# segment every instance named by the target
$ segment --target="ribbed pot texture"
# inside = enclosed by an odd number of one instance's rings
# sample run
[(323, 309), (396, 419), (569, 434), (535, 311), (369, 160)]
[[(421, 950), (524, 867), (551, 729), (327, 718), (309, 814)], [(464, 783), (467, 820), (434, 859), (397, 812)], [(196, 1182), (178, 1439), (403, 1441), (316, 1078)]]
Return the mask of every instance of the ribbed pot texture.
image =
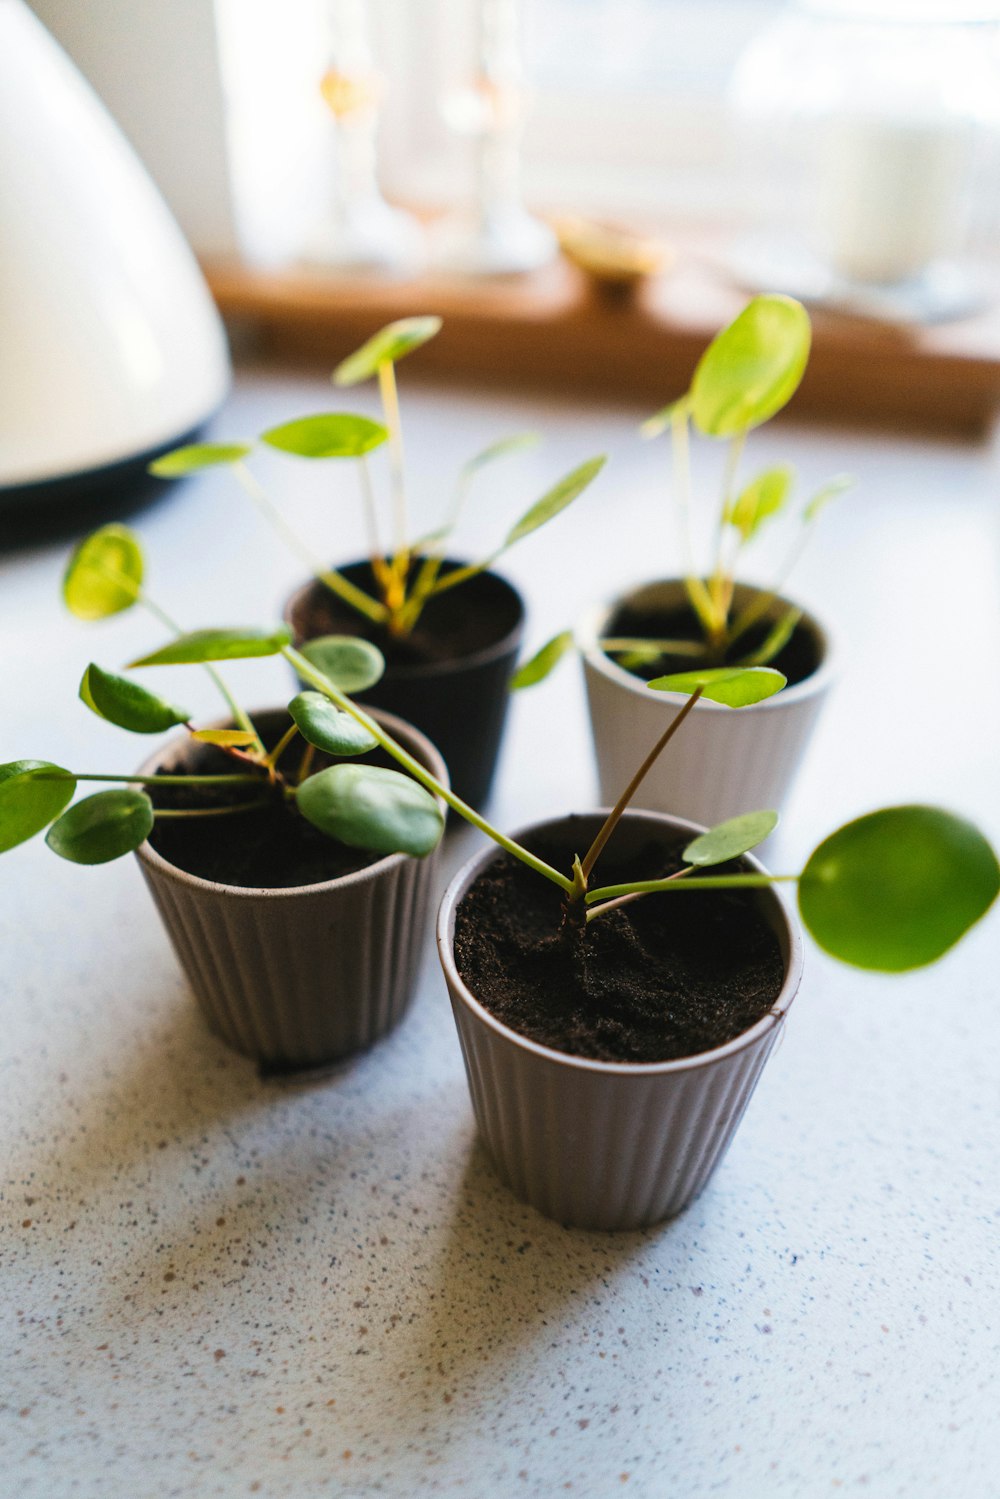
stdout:
[[(635, 798), (638, 806), (680, 815), (710, 826), (750, 810), (782, 808), (833, 680), (832, 648), (829, 635), (811, 615), (803, 613), (802, 626), (812, 631), (820, 647), (821, 663), (809, 678), (758, 704), (739, 710), (700, 700), (676, 736), (645, 778)], [(650, 749), (687, 700), (681, 695), (656, 691), (605, 655), (597, 643), (619, 602), (590, 614), (579, 630), (602, 802), (613, 804)], [(671, 607), (685, 602), (684, 583), (674, 580), (637, 589), (627, 599)], [(733, 600), (738, 611), (758, 590), (738, 585)], [(774, 618), (793, 606), (781, 598), (770, 612)]]
[[(233, 1048), (273, 1070), (317, 1067), (368, 1047), (398, 1023), (408, 1007), (420, 958), (438, 852), (420, 860), (394, 853), (361, 870), (322, 883), (293, 888), (247, 888), (211, 882), (171, 865), (146, 842), (136, 855), (177, 955), (209, 1027)], [(446, 786), (448, 774), (436, 749), (421, 733), (389, 714), (377, 710), (372, 715)], [(178, 737), (144, 763), (138, 772), (148, 776), (162, 769), (182, 769), (190, 742)], [(288, 719), (283, 711), (253, 715), (260, 728)]]
[[(770, 889), (759, 892), (760, 909), (779, 937), (786, 975), (774, 1008), (747, 1032), (713, 1051), (657, 1064), (612, 1064), (564, 1054), (530, 1041), (499, 1022), (468, 990), (455, 965), (453, 947), (456, 909), (469, 887), (499, 853), (488, 847), (462, 868), (447, 890), (438, 917), (438, 944), (461, 1043), (478, 1128), (500, 1177), (519, 1197), (564, 1226), (620, 1231), (650, 1226), (683, 1210), (704, 1188), (732, 1140), (798, 988), (802, 965), (800, 937), (780, 895)], [(704, 831), (688, 821), (648, 812), (628, 811), (614, 834), (620, 852), (641, 847), (664, 830)], [(564, 817), (515, 834), (520, 841), (540, 832), (559, 834), (569, 823)], [(592, 813), (583, 830), (597, 832), (605, 813)], [(760, 862), (748, 857), (747, 864), (760, 871)]]
[[(521, 596), (506, 579), (487, 571), (461, 586), (462, 595), (472, 609), (479, 605), (500, 611), (504, 618), (503, 634), (491, 644), (466, 656), (431, 664), (389, 665), (379, 683), (356, 699), (365, 706), (376, 705), (412, 723), (430, 738), (445, 758), (455, 793), (475, 808), (483, 807), (491, 790), (509, 703), (509, 686), (522, 640), (525, 610)], [(303, 641), (302, 625), (309, 596), (324, 585), (312, 582), (295, 591), (285, 607), (284, 616), (300, 645)], [(373, 586), (368, 562), (350, 564), (338, 570), (349, 580), (371, 591)]]

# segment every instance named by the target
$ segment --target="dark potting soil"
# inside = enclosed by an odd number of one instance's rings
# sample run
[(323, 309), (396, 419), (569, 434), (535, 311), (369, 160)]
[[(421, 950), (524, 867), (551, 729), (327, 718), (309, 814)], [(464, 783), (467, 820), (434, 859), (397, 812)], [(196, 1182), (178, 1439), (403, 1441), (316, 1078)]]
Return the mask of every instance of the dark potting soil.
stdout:
[[(361, 636), (376, 645), (385, 657), (388, 669), (430, 666), (463, 659), (500, 642), (518, 624), (521, 609), (506, 583), (492, 575), (481, 575), (427, 602), (412, 633), (403, 639), (390, 636), (385, 629), (349, 607), (319, 581), (310, 586), (295, 609), (292, 625), (298, 639), (307, 640), (330, 634)], [(369, 566), (365, 564), (345, 567), (342, 572), (373, 597), (379, 596)], [(448, 561), (443, 565), (441, 576), (464, 564)], [(411, 562), (411, 573), (418, 568), (422, 560), (418, 557)]]
[[(641, 609), (623, 605), (614, 612), (604, 630), (607, 637), (621, 637), (702, 641), (705, 635), (691, 607), (685, 604), (672, 609)], [(662, 675), (689, 671), (700, 665), (723, 666), (744, 659), (763, 644), (774, 623), (772, 619), (762, 621), (747, 631), (729, 650), (714, 660), (696, 660), (682, 654), (669, 654), (626, 668), (634, 675), (648, 681)], [(782, 672), (791, 687), (805, 680), (817, 670), (821, 659), (819, 643), (812, 629), (800, 622), (782, 650), (767, 664)]]
[[(648, 895), (589, 923), (584, 934), (561, 924), (562, 895), (559, 889), (506, 853), (492, 863), (465, 895), (456, 913), (455, 956), (460, 974), (475, 997), (505, 1025), (534, 1041), (562, 1052), (606, 1061), (648, 1063), (689, 1056), (723, 1044), (754, 1025), (775, 1004), (785, 975), (777, 938), (755, 907), (752, 891), (722, 891)], [(679, 869), (686, 836), (669, 843), (652, 841), (637, 854), (616, 861), (612, 843), (595, 870), (601, 886), (633, 878), (661, 878)], [(538, 839), (530, 849), (558, 869), (569, 870), (574, 853), (584, 854), (587, 839), (581, 834), (580, 847)]]
[[(347, 846), (321, 833), (275, 792), (262, 808), (221, 817), (158, 819), (148, 842), (170, 864), (207, 880), (242, 887), (279, 889), (315, 884), (365, 869), (383, 856)], [(246, 802), (268, 794), (253, 786), (168, 786), (146, 786), (156, 808), (194, 810)], [(211, 745), (191, 745), (183, 770), (187, 774), (226, 774), (240, 771), (237, 761)], [(279, 761), (279, 770), (295, 772), (304, 746), (298, 737)], [(399, 768), (378, 750), (362, 758), (365, 763)], [(284, 727), (261, 733), (267, 748), (273, 747)], [(317, 753), (312, 768), (320, 769), (334, 761)]]

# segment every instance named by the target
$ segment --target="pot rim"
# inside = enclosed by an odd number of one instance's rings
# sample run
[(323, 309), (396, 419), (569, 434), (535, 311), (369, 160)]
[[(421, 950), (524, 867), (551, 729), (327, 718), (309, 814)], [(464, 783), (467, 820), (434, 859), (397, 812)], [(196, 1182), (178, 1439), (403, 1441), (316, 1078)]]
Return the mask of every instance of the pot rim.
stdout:
[[(661, 577), (630, 587), (603, 604), (594, 606), (584, 614), (574, 631), (578, 647), (588, 666), (615, 684), (644, 698), (679, 705), (686, 701), (685, 694), (652, 690), (643, 679), (627, 671), (603, 652), (598, 643), (603, 627), (610, 616), (623, 602), (646, 589), (672, 585), (683, 590), (684, 580), (679, 577)], [(825, 692), (836, 677), (838, 648), (833, 632), (814, 613), (784, 594), (777, 594), (775, 604), (801, 609), (803, 623), (807, 624), (817, 638), (821, 652), (820, 664), (809, 676), (767, 699), (740, 710), (741, 714), (782, 710), (802, 700)], [(694, 712), (731, 712), (723, 705), (700, 698)], [(768, 591), (756, 584), (741, 582), (736, 585), (736, 593), (758, 594)]]
[[(439, 662), (396, 666), (387, 665), (383, 680), (402, 681), (417, 681), (433, 677), (446, 677), (458, 672), (488, 665), (512, 650), (516, 651), (522, 639), (526, 620), (526, 602), (520, 590), (504, 575), (491, 569), (486, 569), (476, 577), (492, 579), (503, 586), (517, 605), (518, 615), (514, 624), (497, 640), (469, 654)], [(283, 621), (291, 628), (298, 644), (299, 638), (294, 627), (292, 612), (299, 599), (315, 586), (323, 586), (321, 579), (311, 578), (293, 590), (286, 600), (282, 612)], [(368, 558), (342, 564), (338, 570), (343, 572), (352, 567), (368, 565)], [(452, 563), (460, 567), (468, 564), (459, 559), (445, 557), (442, 563)], [(466, 586), (474, 584), (478, 578), (470, 578)]]
[[(510, 1044), (549, 1062), (583, 1072), (607, 1076), (643, 1077), (692, 1071), (711, 1066), (753, 1044), (785, 1018), (798, 991), (802, 976), (803, 954), (801, 933), (782, 892), (773, 886), (758, 893), (772, 900), (779, 937), (783, 934), (787, 948), (784, 981), (773, 1005), (752, 1027), (719, 1046), (704, 1052), (654, 1063), (610, 1062), (568, 1054), (534, 1041), (501, 1022), (473, 994), (458, 971), (453, 952), (455, 919), (458, 905), (477, 876), (504, 851), (492, 843), (469, 859), (451, 879), (439, 907), (436, 936), (439, 955), (452, 995), (458, 995), (476, 1019)], [(696, 835), (705, 831), (705, 826), (674, 815), (629, 807), (623, 818), (648, 821)], [(572, 816), (604, 817), (609, 809), (599, 809), (537, 821), (511, 834), (518, 842), (534, 833), (559, 827)], [(754, 872), (767, 872), (760, 861), (751, 854), (743, 855)]]
[[(365, 884), (388, 874), (413, 856), (403, 853), (390, 854), (363, 868), (328, 880), (290, 887), (242, 886), (209, 880), (186, 871), (168, 861), (145, 840), (135, 851), (136, 856), (148, 871), (190, 888), (238, 899), (293, 899), (297, 896), (330, 893)], [(382, 709), (366, 708), (367, 712), (414, 754), (423, 760), (427, 769), (445, 786), (450, 789), (450, 781), (444, 760), (429, 738), (403, 719)], [(138, 767), (136, 774), (153, 775), (169, 753), (189, 742), (183, 735), (174, 735)], [(255, 721), (271, 713), (287, 714), (287, 706), (252, 710), (250, 716)], [(215, 721), (203, 727), (216, 729), (231, 726), (231, 717)], [(437, 797), (438, 804), (445, 810), (442, 799)], [(425, 858), (433, 858), (434, 850)]]

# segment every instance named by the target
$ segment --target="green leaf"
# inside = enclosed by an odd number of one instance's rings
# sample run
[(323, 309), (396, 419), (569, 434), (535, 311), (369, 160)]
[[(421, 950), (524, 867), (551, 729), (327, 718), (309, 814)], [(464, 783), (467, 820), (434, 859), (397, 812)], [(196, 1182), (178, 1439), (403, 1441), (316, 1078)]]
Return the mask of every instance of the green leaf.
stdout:
[(939, 808), (911, 805), (882, 809), (851, 822), (825, 839), (811, 856), (799, 881), (798, 902), (803, 921), (820, 946), (839, 960), (867, 969), (898, 972), (935, 962), (986, 912), (1000, 889), (1000, 868), (990, 844), (972, 824)]
[(556, 635), (541, 647), (538, 652), (522, 665), (511, 679), (510, 690), (515, 691), (537, 684), (547, 677), (567, 652), (572, 648), (574, 641), (573, 630), (567, 630)]
[(688, 409), (689, 403), (689, 398), (686, 394), (668, 404), (656, 413), (645, 420), (640, 427), (640, 433), (645, 439), (650, 439), (660, 435), (672, 425), (675, 416), (679, 413)]
[(435, 316), (418, 316), (394, 321), (383, 328), (337, 366), (332, 375), (333, 383), (342, 386), (356, 385), (378, 374), (379, 367), (387, 363), (394, 363), (421, 346), (438, 333), (442, 325), (442, 318)]
[(787, 678), (776, 670), (766, 667), (730, 667), (700, 670), (664, 676), (648, 682), (647, 686), (655, 690), (691, 694), (701, 686), (704, 698), (735, 708), (747, 707), (773, 696), (786, 685)]
[(90, 663), (83, 674), (79, 689), (79, 697), (98, 716), (129, 731), (139, 733), (158, 733), (184, 722), (190, 717), (188, 711), (169, 704), (130, 679), (105, 672), (94, 663)]
[(190, 664), (274, 655), (291, 642), (291, 633), (285, 625), (270, 632), (250, 629), (205, 629), (184, 634), (157, 651), (128, 663), (128, 669), (144, 666)]
[(298, 788), (297, 801), (301, 813), (322, 832), (350, 846), (384, 854), (402, 852), (421, 857), (432, 851), (441, 838), (445, 819), (435, 799), (413, 779), (393, 770), (359, 764), (345, 764), (331, 767), (310, 777)]
[(312, 745), (334, 756), (350, 756), (364, 754), (375, 748), (378, 742), (368, 730), (348, 713), (339, 709), (321, 694), (313, 691), (304, 691), (296, 696), (289, 705), (289, 712), (303, 737)]
[(747, 853), (768, 837), (779, 821), (777, 811), (764, 810), (744, 814), (722, 822), (693, 840), (684, 850), (683, 857), (688, 864), (699, 867), (706, 867), (723, 863)]
[(153, 830), (154, 816), (152, 801), (144, 792), (128, 788), (101, 791), (73, 805), (53, 825), (46, 836), (46, 843), (59, 856), (73, 862), (88, 865), (101, 864), (121, 857), (139, 847)]
[(540, 434), (532, 432), (524, 432), (499, 439), (476, 454), (463, 465), (462, 474), (468, 477), (497, 459), (522, 451), (530, 450), (538, 446), (541, 440)]
[(855, 484), (854, 476), (843, 474), (834, 477), (821, 487), (819, 491), (813, 496), (804, 508), (802, 516), (803, 521), (808, 524), (814, 522), (827, 504), (851, 487)]
[(233, 463), (242, 459), (251, 453), (253, 445), (245, 443), (233, 443), (225, 444), (203, 443), (183, 446), (163, 455), (148, 465), (148, 472), (157, 477), (168, 479), (182, 477), (205, 468)]
[(301, 654), (339, 690), (349, 695), (365, 691), (380, 680), (385, 670), (385, 660), (378, 648), (363, 638), (348, 636), (330, 635), (315, 638), (301, 646)]
[(357, 458), (378, 447), (388, 439), (388, 430), (384, 425), (362, 416), (345, 413), (328, 413), (298, 419), (270, 429), (262, 434), (262, 441), (275, 449), (308, 459)]
[(586, 461), (564, 477), (531, 506), (509, 532), (503, 544), (504, 550), (548, 522), (564, 509), (584, 491), (604, 466), (607, 458), (603, 455)]
[(790, 297), (770, 294), (754, 297), (734, 321), (717, 334), (698, 362), (690, 390), (691, 413), (696, 426), (706, 435), (723, 438), (746, 432), (768, 420), (786, 405), (799, 386), (808, 361), (811, 338), (810, 320), (804, 306)]
[(128, 609), (136, 602), (144, 571), (142, 551), (135, 535), (125, 526), (108, 525), (89, 535), (74, 550), (63, 578), (62, 591), (65, 604), (74, 615), (85, 620), (100, 619)]
[(750, 541), (767, 519), (781, 511), (787, 501), (794, 479), (794, 470), (788, 465), (767, 470), (756, 476), (726, 509), (724, 519), (739, 531), (745, 544)]
[(792, 637), (802, 617), (802, 610), (792, 607), (777, 620), (758, 649), (749, 654), (740, 664), (746, 667), (765, 665), (776, 657)]
[(76, 781), (71, 773), (52, 763), (26, 759), (0, 765), (0, 853), (33, 837), (57, 817), (71, 799), (76, 789)]

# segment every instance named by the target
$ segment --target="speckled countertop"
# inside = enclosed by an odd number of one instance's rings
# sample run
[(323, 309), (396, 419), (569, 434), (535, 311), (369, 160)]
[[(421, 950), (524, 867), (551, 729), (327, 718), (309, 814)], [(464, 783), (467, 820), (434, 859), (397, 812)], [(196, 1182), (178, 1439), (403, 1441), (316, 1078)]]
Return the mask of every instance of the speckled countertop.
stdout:
[[(809, 949), (802, 996), (730, 1154), (707, 1191), (682, 1218), (655, 1231), (617, 1236), (562, 1231), (517, 1202), (497, 1182), (477, 1145), (445, 990), (428, 942), (423, 982), (403, 1027), (373, 1052), (320, 1078), (268, 1083), (203, 1030), (132, 860), (89, 872), (56, 860), (38, 843), (6, 857), (0, 867), (0, 1129), (2, 1133), (0, 1491), (27, 1498), (158, 1499), (162, 1496), (571, 1495), (677, 1499), (838, 1494), (960, 1499), (1000, 1494), (1000, 1009), (997, 919), (940, 966), (903, 983), (847, 973)], [(756, 460), (792, 457), (808, 482), (847, 467), (863, 477), (800, 570), (796, 591), (841, 628), (849, 667), (819, 731), (772, 863), (792, 866), (838, 820), (887, 800), (942, 799), (1000, 835), (996, 498), (992, 455), (982, 450), (784, 426), (758, 436)], [(528, 592), (535, 644), (599, 595), (670, 566), (661, 487), (663, 455), (634, 439), (635, 413), (412, 389), (406, 391), (418, 523), (432, 521), (442, 472), (495, 434), (543, 424), (550, 439), (470, 507), (470, 535), (485, 544), (563, 467), (607, 444), (615, 465), (578, 510), (511, 556), (509, 572)], [(135, 613), (88, 630), (62, 614), (55, 601), (65, 544), (0, 553), (0, 758), (53, 757), (83, 768), (130, 769), (144, 752), (73, 701), (87, 659), (113, 666), (160, 636)], [(189, 624), (267, 622), (298, 573), (221, 475), (190, 484), (135, 520), (148, 546), (152, 592)], [(574, 669), (516, 703), (493, 813), (503, 826), (592, 801), (593, 783), (579, 678)], [(324, 405), (324, 380), (246, 370), (216, 432), (235, 436)], [(304, 526), (342, 556), (360, 547), (360, 520), (315, 471), (274, 461)], [(279, 663), (233, 671), (246, 699), (260, 704), (288, 689)], [(464, 832), (448, 841), (449, 871), (477, 844)]]

